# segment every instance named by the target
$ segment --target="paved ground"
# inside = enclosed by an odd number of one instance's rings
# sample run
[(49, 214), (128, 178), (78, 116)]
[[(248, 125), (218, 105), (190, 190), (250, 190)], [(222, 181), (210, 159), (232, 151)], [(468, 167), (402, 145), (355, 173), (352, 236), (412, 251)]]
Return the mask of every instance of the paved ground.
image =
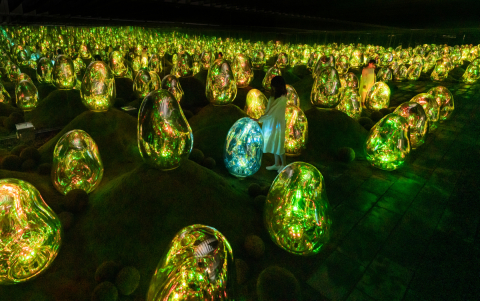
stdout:
[[(327, 256), (319, 256), (305, 288), (308, 300), (480, 300), (480, 238), (479, 231), (480, 207), (480, 138), (480, 87), (456, 83), (444, 83), (455, 96), (455, 112), (451, 119), (439, 125), (435, 131), (429, 134), (426, 143), (417, 150), (413, 151), (407, 163), (400, 170), (389, 172), (370, 167), (367, 161), (356, 161), (341, 172), (326, 178), (327, 193), (334, 212), (334, 236), (326, 250)], [(398, 88), (393, 94), (393, 104), (404, 102), (438, 84), (430, 82), (407, 82), (397, 84)]]

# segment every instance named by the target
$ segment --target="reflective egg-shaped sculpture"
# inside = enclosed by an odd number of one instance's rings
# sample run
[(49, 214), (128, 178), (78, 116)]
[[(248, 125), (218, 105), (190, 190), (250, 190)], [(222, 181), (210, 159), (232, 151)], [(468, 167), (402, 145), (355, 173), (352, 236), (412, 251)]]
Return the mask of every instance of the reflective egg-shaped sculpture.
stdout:
[(454, 110), (454, 98), (451, 92), (445, 87), (441, 86), (436, 86), (438, 87), (431, 88), (427, 93), (431, 94), (436, 100), (438, 104), (440, 107), (440, 121), (442, 121), (446, 120), (450, 117)]
[(90, 110), (96, 112), (108, 111), (109, 108), (113, 106), (115, 99), (116, 93), (114, 76), (110, 69), (104, 61), (93, 61), (87, 68), (81, 84), (81, 95), (83, 104)]
[(163, 89), (167, 90), (172, 94), (173, 94), (176, 100), (180, 103), (181, 100), (184, 94), (184, 92), (182, 88), (178, 79), (173, 75), (166, 75), (161, 82), (161, 89)]
[(76, 74), (81, 74), (81, 73), (86, 67), (85, 63), (83, 62), (82, 58), (78, 57), (74, 60), (73, 59), (74, 69)]
[(150, 73), (145, 69), (140, 69), (137, 73), (133, 82), (133, 90), (137, 96), (139, 98), (143, 98), (150, 92), (154, 90), (153, 85), (153, 84)]
[[(315, 78), (321, 73), (323, 69), (329, 67), (333, 67), (331, 64), (331, 62), (328, 57), (324, 55), (325, 56), (321, 56), (317, 62), (312, 72), (312, 77)], [(338, 70), (337, 73), (338, 75)]]
[(422, 145), (425, 141), (425, 136), (427, 132), (428, 128), (428, 118), (423, 108), (419, 103), (413, 102), (406, 102), (397, 107), (393, 113), (406, 119), (409, 127), (410, 141), (411, 148), (415, 149)]
[(189, 76), (192, 74), (192, 59), (190, 55), (186, 52), (182, 52), (184, 53), (179, 53), (177, 56), (177, 60), (173, 67), (172, 66), (171, 74), (176, 76), (178, 78), (182, 77)]
[(9, 93), (6, 90), (2, 83), (0, 81), (0, 103), (9, 103), (11, 101), (11, 97)]
[(202, 225), (196, 224), (184, 228), (178, 232), (170, 244), (168, 250), (159, 263), (151, 280), (147, 295), (147, 301), (162, 301), (173, 300), (177, 301), (210, 300), (221, 301), (234, 300), (230, 293), (230, 288), (233, 284), (229, 270), (234, 266), (232, 248), (224, 236), (217, 229)]
[(21, 72), (20, 68), (16, 65), (9, 61), (7, 61), (5, 67), (8, 79), (13, 83), (17, 83), (18, 81), (17, 79)]
[(68, 57), (64, 55), (58, 55), (55, 60), (53, 71), (53, 82), (58, 89), (62, 90), (66, 90), (73, 89), (76, 83), (76, 75), (72, 60)]
[(325, 108), (332, 108), (338, 105), (340, 101), (339, 93), (341, 86), (340, 80), (337, 71), (332, 67), (324, 67), (315, 79), (314, 84), (312, 88), (311, 95), (311, 101), (313, 105), (318, 107)]
[(403, 81), (407, 79), (407, 75), (408, 69), (404, 64), (399, 64), (395, 70), (394, 71), (394, 79), (397, 81)]
[(230, 129), (227, 135), (224, 148), (224, 162), (227, 169), (234, 176), (242, 178), (250, 176), (256, 173), (261, 166), (261, 162), (263, 153), (263, 133), (258, 123), (248, 117), (244, 117), (235, 122), (235, 123)]
[(480, 58), (477, 58), (469, 64), (465, 72), (462, 77), (462, 81), (472, 84), (477, 82), (480, 77)]
[(225, 105), (231, 103), (235, 99), (237, 92), (237, 86), (235, 78), (227, 61), (219, 59), (214, 61), (208, 71), (206, 89), (206, 95), (210, 102), (215, 105)]
[(347, 87), (342, 90), (340, 98), (340, 102), (337, 106), (336, 109), (343, 112), (352, 118), (356, 120), (361, 117), (362, 108), (361, 101), (361, 97), (359, 93), (358, 89), (352, 88)]
[(358, 89), (359, 85), (359, 82), (357, 76), (352, 72), (347, 72), (343, 77), (345, 81), (345, 86), (343, 87), (349, 88)]
[(247, 87), (251, 82), (253, 80), (254, 74), (250, 60), (248, 57), (242, 54), (238, 54), (235, 58), (232, 65), (233, 71), (237, 85), (238, 89), (239, 88)]
[(110, 53), (109, 62), (109, 66), (111, 70), (115, 77), (129, 77), (128, 74), (129, 73), (128, 66), (125, 62), (124, 57), (122, 53), (118, 51), (114, 51)]
[(298, 94), (293, 86), (287, 84), (286, 86), (287, 92), (287, 105), (293, 105), (299, 107), (300, 107), (300, 99), (298, 95)]
[(256, 69), (260, 69), (264, 66), (266, 62), (266, 58), (264, 52), (260, 50), (259, 51), (255, 51), (252, 58), (252, 66)]
[(210, 67), (210, 63), (212, 59), (212, 53), (208, 51), (203, 51), (200, 57), (200, 62), (202, 66), (203, 69), (207, 69), (207, 71)]
[(150, 58), (148, 63), (148, 67), (149, 71), (152, 71), (157, 73), (157, 74), (162, 72), (163, 68), (162, 63), (162, 58), (157, 54), (153, 54)]
[(63, 194), (67, 194), (70, 190), (81, 189), (88, 193), (92, 192), (100, 183), (102, 179), (104, 170), (103, 165), (97, 145), (90, 135), (82, 130), (73, 130), (64, 134), (58, 141), (55, 147), (53, 158), (53, 163), (51, 175), (54, 187)]
[(263, 88), (267, 91), (270, 91), (271, 87), (271, 80), (276, 76), (281, 76), (282, 74), (280, 69), (275, 66), (272, 66), (267, 72), (262, 82), (262, 84)]
[(155, 90), (160, 89), (161, 87), (161, 83), (162, 81), (156, 72), (152, 71), (149, 71), (150, 76), (151, 80), (151, 87), (152, 91)]
[(372, 110), (379, 110), (383, 108), (388, 108), (390, 103), (390, 98), (391, 92), (389, 86), (383, 82), (376, 82), (370, 89), (367, 93), (365, 101), (365, 107)]
[(16, 101), (17, 107), (24, 111), (31, 111), (37, 106), (38, 102), (38, 91), (37, 89), (31, 80), (23, 80), (18, 83), (15, 89), (16, 97)]
[(247, 94), (246, 99), (246, 103), (244, 111), (252, 118), (257, 119), (264, 115), (268, 102), (268, 100), (264, 94), (259, 90), (255, 89), (251, 89)]
[(416, 64), (412, 64), (407, 70), (407, 74), (406, 76), (408, 80), (412, 80), (414, 81), (418, 80), (421, 74), (422, 69), (422, 65), (418, 63), (414, 63)]
[(25, 73), (20, 73), (17, 78), (17, 82), (16, 84), (17, 86), (19, 82), (26, 80), (32, 83), (33, 85), (33, 82), (29, 75)]
[(163, 89), (152, 91), (147, 95), (140, 106), (138, 118), (138, 146), (142, 157), (145, 162), (161, 170), (169, 170), (177, 168), (185, 160), (187, 160), (193, 146), (193, 133), (178, 102), (170, 92)]
[(445, 80), (448, 76), (449, 70), (446, 60), (442, 59), (441, 59), (437, 61), (433, 71), (432, 70), (431, 76), (431, 80), (436, 81), (440, 81)]
[(285, 128), (285, 145), (284, 143), (285, 154), (288, 156), (299, 156), (306, 146), (308, 139), (308, 122), (306, 117), (303, 111), (299, 107), (292, 105), (287, 105), (285, 112), (286, 125)]
[(1, 235), (0, 246), (1, 250), (0, 265), (0, 285), (8, 285), (27, 281), (37, 276), (51, 265), (58, 253), (61, 243), (61, 223), (57, 216), (45, 202), (37, 189), (29, 183), (19, 179), (7, 178), (0, 180), (0, 230)]
[(53, 65), (50, 59), (45, 57), (42, 57), (42, 58), (38, 60), (36, 72), (36, 76), (39, 83), (42, 83), (49, 84), (53, 82), (52, 72), (53, 70)]
[(288, 61), (288, 56), (287, 54), (282, 52), (278, 56), (275, 64), (276, 66), (277, 67), (281, 69), (286, 67), (288, 65), (289, 59)]
[(388, 82), (386, 81), (391, 81), (393, 76), (393, 72), (391, 68), (387, 67), (381, 67), (377, 73), (376, 77), (377, 79), (377, 81)]
[(404, 164), (405, 160), (410, 152), (409, 129), (408, 121), (403, 117), (393, 114), (389, 114), (384, 117), (371, 129), (365, 145), (366, 157), (370, 164), (378, 168), (385, 170), (395, 170)]
[(433, 95), (428, 93), (420, 93), (411, 99), (410, 102), (414, 102), (419, 103), (423, 107), (428, 119), (429, 123), (429, 130), (433, 130), (437, 128), (437, 124), (435, 124), (439, 121), (440, 115), (440, 106), (437, 102), (437, 101)]
[(356, 50), (352, 51), (350, 59), (350, 65), (355, 68), (360, 67), (364, 62), (364, 53), (359, 49), (354, 49)]
[(343, 74), (347, 73), (350, 66), (348, 57), (345, 55), (341, 55), (337, 61), (335, 67), (338, 72), (339, 75), (343, 75)]
[(330, 235), (331, 225), (330, 210), (325, 187), (323, 176), (314, 166), (304, 162), (295, 162), (288, 165), (281, 171), (272, 184), (268, 193), (265, 204), (264, 215), (265, 224), (271, 238), (278, 246), (287, 251), (296, 255), (301, 255), (305, 256), (317, 254), (328, 241)]

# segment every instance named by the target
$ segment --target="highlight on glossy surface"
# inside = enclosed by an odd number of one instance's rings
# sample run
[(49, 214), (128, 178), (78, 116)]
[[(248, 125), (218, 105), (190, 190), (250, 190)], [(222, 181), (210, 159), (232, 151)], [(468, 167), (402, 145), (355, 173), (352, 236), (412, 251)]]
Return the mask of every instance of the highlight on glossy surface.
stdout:
[(140, 106), (138, 118), (137, 136), (140, 153), (145, 162), (161, 170), (170, 170), (179, 167), (183, 161), (187, 160), (193, 146), (193, 134), (180, 106), (173, 94), (166, 90), (160, 89), (152, 92), (147, 95)]
[(312, 89), (311, 94), (311, 101), (313, 105), (318, 107), (325, 108), (333, 108), (339, 104), (340, 100), (340, 91), (341, 85), (338, 73), (333, 67), (324, 67), (315, 79)]
[(247, 116), (236, 121), (234, 125), (230, 129), (227, 135), (224, 148), (224, 162), (227, 169), (234, 176), (242, 178), (250, 176), (256, 173), (261, 166), (263, 151), (263, 145), (264, 143), (262, 130), (257, 123)]
[(282, 75), (281, 70), (275, 66), (272, 66), (267, 72), (262, 82), (262, 84), (263, 88), (267, 91), (270, 91), (271, 87), (271, 81), (273, 77)]
[(54, 187), (63, 194), (67, 194), (70, 190), (81, 189), (88, 193), (92, 192), (100, 183), (102, 179), (104, 170), (102, 161), (96, 144), (89, 134), (82, 130), (76, 130), (68, 131), (60, 138), (56, 144), (53, 156), (53, 160), (51, 176)]
[(104, 61), (92, 61), (86, 69), (81, 85), (81, 91), (82, 103), (90, 110), (96, 112), (101, 112), (106, 111), (113, 106), (116, 96), (116, 92), (114, 76), (110, 69)]
[(181, 86), (180, 82), (175, 76), (170, 74), (171, 75), (167, 75), (162, 79), (161, 84), (161, 89), (163, 89), (167, 90), (174, 95), (175, 99), (180, 103), (181, 100), (184, 94), (184, 92)]
[(437, 101), (433, 95), (428, 93), (420, 93), (412, 98), (412, 99), (409, 101), (418, 103), (423, 107), (428, 119), (429, 123), (429, 131), (433, 130), (437, 128), (437, 124), (435, 124), (439, 121), (440, 115), (440, 106), (437, 102)]
[(37, 62), (36, 75), (38, 82), (44, 84), (49, 84), (53, 82), (53, 78), (52, 73), (53, 69), (53, 65), (50, 59), (45, 57), (41, 57)]
[(410, 152), (409, 129), (408, 121), (404, 117), (393, 114), (389, 114), (385, 116), (371, 129), (365, 145), (366, 157), (369, 162), (375, 167), (385, 170), (394, 170), (402, 166)]
[(471, 84), (476, 83), (480, 77), (480, 58), (477, 58), (471, 62), (466, 69), (464, 74), (462, 76), (462, 81)]
[(285, 112), (286, 125), (285, 128), (285, 142), (284, 146), (285, 150), (285, 154), (288, 156), (299, 156), (306, 146), (308, 139), (308, 122), (306, 117), (303, 111), (299, 107), (291, 105), (287, 105)]
[(39, 98), (38, 97), (38, 91), (32, 81), (27, 79), (28, 80), (23, 80), (18, 83), (15, 89), (16, 97), (16, 103), (17, 107), (25, 112), (33, 110), (37, 106)]
[(137, 73), (133, 82), (133, 90), (138, 98), (143, 98), (149, 93), (154, 90), (152, 79), (150, 73), (145, 69), (140, 69)]
[(206, 97), (212, 104), (217, 105), (225, 105), (231, 103), (235, 99), (237, 92), (237, 86), (236, 81), (229, 64), (226, 60), (219, 59), (212, 62), (211, 66), (208, 71), (206, 89)]
[(410, 139), (410, 143), (411, 149), (415, 149), (422, 145), (425, 141), (425, 137), (428, 129), (428, 119), (425, 112), (423, 108), (419, 103), (413, 102), (407, 102), (398, 106), (393, 113), (399, 116), (403, 117), (407, 120), (409, 128)]
[(299, 107), (300, 107), (300, 99), (294, 87), (288, 84), (286, 85), (287, 93), (287, 105), (293, 105)]
[(450, 117), (454, 110), (454, 98), (452, 94), (446, 87), (442, 86), (438, 86), (430, 89), (427, 93), (431, 94), (435, 99), (440, 108), (440, 118), (439, 116), (440, 121), (442, 121), (446, 120)]
[(246, 103), (244, 111), (252, 118), (257, 119), (264, 115), (268, 103), (268, 99), (266, 97), (260, 90), (256, 89), (251, 89), (247, 94), (246, 99)]
[(250, 84), (254, 77), (254, 74), (251, 62), (247, 55), (242, 54), (238, 54), (233, 61), (232, 65), (233, 71), (238, 88), (246, 87)]
[(295, 162), (288, 165), (281, 171), (272, 184), (268, 193), (265, 204), (264, 215), (265, 224), (271, 238), (278, 246), (287, 251), (296, 255), (301, 255), (305, 256), (317, 254), (328, 241), (330, 234), (331, 224), (329, 203), (327, 197), (323, 176), (314, 166), (303, 162)]
[(9, 93), (6, 90), (2, 83), (0, 81), (0, 103), (9, 103), (11, 101), (11, 97)]
[(379, 110), (383, 108), (388, 108), (390, 103), (390, 98), (391, 92), (389, 86), (383, 82), (376, 82), (370, 89), (367, 93), (365, 100), (365, 107), (372, 110)]
[(19, 179), (8, 178), (0, 180), (0, 230), (1, 235), (0, 246), (1, 250), (0, 265), (0, 285), (9, 285), (27, 281), (37, 276), (49, 267), (58, 254), (61, 243), (61, 224), (59, 219), (56, 215), (44, 201), (38, 190), (28, 182)]
[(176, 300), (180, 301), (197, 300), (216, 300), (220, 301), (233, 300), (229, 289), (233, 284), (229, 270), (233, 268), (233, 251), (228, 241), (219, 231), (211, 227), (195, 224), (184, 228), (178, 232), (170, 244), (166, 253), (161, 259), (150, 282), (146, 301), (159, 301)]
[(336, 109), (343, 112), (352, 118), (356, 120), (361, 117), (362, 109), (361, 101), (361, 97), (358, 90), (354, 88), (343, 88), (341, 94), (340, 98), (340, 102), (337, 106)]
[(55, 60), (53, 71), (53, 82), (58, 89), (63, 90), (68, 90), (73, 89), (76, 83), (76, 74), (72, 60), (68, 57), (64, 55), (58, 55)]

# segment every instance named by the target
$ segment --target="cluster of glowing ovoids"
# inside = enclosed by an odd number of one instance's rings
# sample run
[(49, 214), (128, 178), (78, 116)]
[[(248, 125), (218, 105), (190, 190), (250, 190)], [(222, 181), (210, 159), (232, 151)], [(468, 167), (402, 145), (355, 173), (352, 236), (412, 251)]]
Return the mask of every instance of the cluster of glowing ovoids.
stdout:
[(126, 78), (131, 78), (132, 76), (131, 71), (125, 61), (124, 57), (121, 52), (117, 51), (112, 51), (109, 58), (109, 66), (111, 70), (115, 77)]
[(61, 244), (61, 227), (60, 220), (44, 201), (37, 189), (29, 183), (21, 180), (9, 178), (0, 180), (0, 231), (1, 235), (0, 246), (2, 251), (0, 259), (0, 284), (5, 285), (18, 283), (27, 281), (35, 277), (50, 266), (57, 255)]
[(243, 178), (255, 174), (261, 166), (261, 162), (263, 153), (263, 133), (258, 123), (247, 117), (244, 117), (235, 122), (229, 131), (226, 138), (224, 149), (224, 162), (227, 169), (234, 176)]
[(433, 130), (436, 129), (437, 125), (436, 123), (439, 121), (440, 115), (440, 106), (435, 98), (432, 94), (426, 93), (420, 93), (411, 99), (411, 102), (415, 102), (420, 104), (423, 108), (425, 112), (428, 119), (429, 125), (429, 130)]
[(53, 184), (56, 189), (63, 194), (67, 194), (70, 190), (79, 189), (83, 190), (88, 193), (92, 192), (100, 183), (102, 179), (104, 170), (103, 165), (98, 148), (94, 140), (87, 133), (82, 130), (73, 130), (64, 134), (58, 141), (55, 147), (53, 158), (53, 163), (51, 175)]
[(233, 71), (238, 88), (246, 87), (250, 84), (254, 77), (254, 74), (250, 58), (247, 56), (242, 54), (238, 54), (235, 58), (232, 65)]
[(246, 99), (246, 103), (244, 111), (246, 112), (248, 116), (255, 119), (259, 119), (265, 112), (268, 103), (268, 99), (266, 97), (260, 90), (256, 89), (251, 89), (247, 94)]
[(301, 162), (295, 162), (288, 165), (281, 171), (272, 184), (266, 199), (264, 213), (264, 219), (266, 227), (273, 241), (281, 248), (291, 253), (298, 255), (313, 255), (319, 252), (324, 244), (328, 242), (330, 233), (331, 221), (329, 214), (330, 210), (323, 178), (322, 174), (313, 166), (307, 163)]
[(393, 113), (403, 117), (407, 120), (409, 128), (410, 140), (411, 149), (416, 149), (425, 142), (425, 135), (427, 134), (428, 126), (428, 119), (424, 110), (422, 106), (415, 102), (406, 102), (397, 107)]
[(30, 111), (34, 109), (37, 105), (39, 100), (38, 95), (38, 91), (33, 83), (29, 77), (28, 79), (20, 81), (15, 88), (16, 100), (17, 107), (24, 111)]
[(58, 55), (55, 60), (55, 63), (53, 69), (53, 82), (58, 89), (62, 90), (66, 90), (73, 89), (76, 83), (76, 74), (72, 60), (68, 56), (64, 55)]
[(411, 149), (409, 135), (409, 123), (404, 117), (394, 114), (389, 114), (384, 117), (371, 129), (365, 145), (366, 157), (369, 162), (376, 167), (385, 170), (394, 170), (403, 165)]
[(325, 108), (333, 108), (339, 104), (340, 100), (340, 91), (341, 85), (338, 73), (335, 68), (331, 67), (324, 67), (319, 73), (316, 77), (312, 88), (311, 95), (311, 101), (313, 105), (318, 107)]
[(440, 107), (440, 120), (442, 121), (446, 120), (450, 117), (454, 110), (454, 99), (452, 94), (446, 87), (440, 86), (436, 86), (438, 87), (431, 88), (427, 93), (431, 94), (435, 99)]
[(142, 157), (145, 162), (161, 170), (169, 170), (177, 168), (185, 160), (187, 160), (193, 146), (193, 133), (178, 102), (172, 94), (166, 90), (160, 89), (152, 92), (147, 95), (140, 106), (138, 118), (138, 146)]
[(365, 107), (372, 110), (379, 110), (383, 108), (388, 108), (390, 103), (390, 97), (391, 93), (390, 89), (386, 83), (382, 82), (376, 82), (370, 89), (367, 93), (365, 100)]
[(296, 156), (300, 155), (305, 148), (308, 140), (308, 122), (306, 117), (303, 111), (299, 107), (292, 105), (286, 105), (285, 116), (286, 121), (285, 132), (285, 142), (284, 146), (285, 150), (285, 154), (288, 156)]
[(206, 97), (212, 104), (217, 105), (225, 105), (231, 103), (235, 99), (237, 92), (237, 86), (236, 81), (229, 64), (226, 60), (216, 59), (211, 65), (208, 71), (206, 89)]
[(233, 296), (230, 296), (228, 288), (233, 284), (228, 272), (233, 264), (233, 254), (231, 246), (223, 235), (216, 229), (206, 226), (197, 224), (184, 228), (178, 232), (170, 244), (167, 252), (160, 261), (150, 283), (147, 296), (147, 301), (157, 301), (176, 300), (180, 301), (195, 300), (233, 300)]
[(184, 53), (179, 53), (177, 56), (177, 60), (173, 67), (170, 73), (178, 78), (188, 76), (192, 74), (192, 61), (191, 56), (186, 52), (182, 52)]
[(81, 84), (81, 95), (83, 104), (90, 110), (97, 112), (107, 111), (114, 104), (116, 93), (114, 76), (107, 64), (101, 61), (93, 61), (87, 68)]

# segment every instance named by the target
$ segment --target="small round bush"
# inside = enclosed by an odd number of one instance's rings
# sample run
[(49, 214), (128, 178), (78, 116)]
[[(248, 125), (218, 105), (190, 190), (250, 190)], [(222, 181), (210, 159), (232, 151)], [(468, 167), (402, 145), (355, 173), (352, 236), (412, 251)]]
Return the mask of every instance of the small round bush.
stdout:
[(41, 175), (49, 175), (51, 172), (52, 164), (48, 163), (42, 163), (44, 164), (40, 164), (38, 168), (38, 173)]
[(20, 156), (21, 152), (28, 146), (25, 145), (19, 145), (15, 147), (9, 152), (13, 155), (15, 155)]
[(65, 196), (65, 208), (70, 211), (73, 212), (81, 212), (85, 209), (88, 204), (88, 195), (84, 190), (80, 189), (76, 189), (69, 191)]
[(259, 237), (255, 235), (248, 235), (245, 239), (244, 246), (248, 254), (252, 257), (256, 259), (257, 259), (263, 256), (265, 250), (265, 246), (263, 240)]
[(113, 261), (105, 261), (96, 269), (95, 276), (95, 281), (100, 283), (101, 282), (107, 281), (114, 282), (117, 275), (120, 270), (120, 265)]
[(204, 155), (202, 151), (196, 148), (193, 148), (189, 156), (189, 159), (201, 165), (204, 160)]
[(37, 165), (36, 161), (32, 159), (27, 159), (22, 163), (21, 170), (24, 171), (29, 171), (35, 169)]
[(194, 116), (193, 112), (189, 110), (184, 110), (183, 113), (184, 111), (184, 115), (187, 120)]
[(384, 115), (379, 111), (375, 111), (371, 113), (370, 119), (375, 123), (376, 123), (383, 118)]
[(236, 259), (235, 262), (236, 271), (237, 281), (238, 284), (242, 284), (246, 282), (248, 276), (249, 268), (248, 264), (243, 260), (241, 259)]
[(106, 281), (97, 285), (94, 290), (92, 296), (92, 301), (117, 301), (118, 299), (118, 291), (114, 284), (110, 282)]
[(374, 125), (374, 123), (370, 118), (366, 117), (362, 117), (358, 119), (359, 124), (363, 126), (366, 130), (370, 130)]
[(6, 135), (10, 133), (10, 131), (8, 129), (1, 125), (2, 124), (0, 121), (0, 135)]
[(3, 125), (7, 130), (11, 131), (15, 130), (15, 122), (9, 117), (7, 118), (3, 121)]
[(20, 154), (20, 158), (23, 160), (33, 159), (35, 162), (39, 162), (41, 156), (39, 152), (36, 148), (32, 147), (26, 147), (26, 148), (22, 150)]
[(203, 166), (209, 169), (213, 169), (216, 165), (216, 161), (212, 158), (210, 157), (208, 157), (203, 160)]
[(9, 117), (6, 116), (0, 116), (0, 125), (4, 126), (3, 125), (3, 122)]
[(378, 111), (380, 112), (384, 115), (383, 116), (390, 114), (391, 112), (390, 108), (383, 108)]
[(261, 194), (262, 190), (261, 186), (260, 185), (256, 183), (253, 183), (249, 185), (248, 189), (248, 193), (251, 197), (255, 197)]
[(13, 155), (8, 155), (10, 156), (6, 156), (2, 161), (1, 167), (4, 169), (12, 171), (19, 171), (21, 167), (22, 163), (22, 161), (19, 156)]
[(139, 271), (135, 268), (130, 266), (131, 267), (126, 267), (121, 270), (116, 277), (115, 284), (122, 295), (127, 295), (127, 296), (133, 293), (137, 288), (139, 284), (140, 279), (140, 275)]
[(352, 148), (346, 147), (341, 147), (343, 148), (339, 148), (337, 152), (337, 156), (338, 160), (339, 160), (346, 163), (353, 162), (351, 161), (355, 160), (355, 152)]
[(61, 213), (58, 216), (62, 225), (63, 230), (67, 230), (71, 228), (73, 224), (74, 220), (74, 216), (71, 212), (65, 211)]
[(267, 196), (271, 186), (269, 185), (265, 185), (267, 186), (262, 187), (262, 190), (261, 194)]
[(301, 289), (298, 281), (294, 275), (289, 271), (283, 268), (276, 266), (271, 266), (262, 271), (257, 280), (257, 295), (259, 301), (294, 301), (301, 300)]
[(23, 115), (18, 112), (14, 112), (9, 115), (9, 117), (14, 123), (15, 124), (24, 122), (24, 118)]
[(259, 195), (255, 197), (254, 202), (255, 207), (259, 210), (263, 210), (264, 206), (265, 206), (266, 196), (262, 195)]

